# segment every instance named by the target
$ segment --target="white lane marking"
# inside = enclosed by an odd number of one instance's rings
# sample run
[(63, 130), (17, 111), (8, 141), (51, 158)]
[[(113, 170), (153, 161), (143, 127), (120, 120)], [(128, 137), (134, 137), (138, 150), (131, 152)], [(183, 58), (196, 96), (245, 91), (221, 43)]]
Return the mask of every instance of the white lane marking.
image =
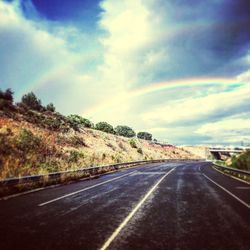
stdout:
[(1, 198), (0, 197), (0, 201), (5, 200), (7, 200), (21, 196), (22, 196), (33, 193), (48, 189), (51, 189), (65, 184), (56, 184), (54, 185), (48, 186), (34, 189), (26, 191), (19, 193), (6, 196), (5, 196)]
[(45, 202), (38, 205), (39, 207), (40, 205), (40, 207), (57, 201), (74, 195), (85, 191), (105, 184), (121, 178), (132, 174), (138, 170), (134, 170), (136, 171), (133, 171), (129, 173), (125, 174), (121, 176), (116, 177), (111, 179), (97, 184), (89, 187), (87, 187), (83, 189), (70, 193), (67, 194), (56, 198)]
[(225, 188), (220, 185), (214, 181), (206, 175), (203, 173), (203, 176), (213, 183), (217, 186), (219, 187), (224, 191), (230, 195), (242, 204), (248, 208), (250, 208), (250, 205), (242, 200), (238, 197)]
[(146, 172), (141, 172), (137, 171), (139, 172), (132, 174), (135, 175), (154, 175), (158, 174), (159, 175), (167, 173), (162, 171), (161, 173), (161, 171), (157, 172), (152, 172), (154, 171), (148, 172), (150, 171)]
[(212, 167), (213, 169), (222, 174), (236, 180), (249, 185), (250, 183), (249, 182), (239, 178), (231, 175), (222, 171), (221, 171), (215, 167), (213, 165)]
[(142, 205), (154, 191), (167, 175), (168, 175), (173, 171), (176, 169), (174, 168), (168, 172), (162, 177), (157, 181), (157, 182), (146, 194), (136, 206), (123, 221), (119, 226), (108, 239), (103, 245), (100, 249), (100, 250), (104, 250), (107, 249), (112, 242), (119, 234), (122, 229), (127, 225), (130, 220)]

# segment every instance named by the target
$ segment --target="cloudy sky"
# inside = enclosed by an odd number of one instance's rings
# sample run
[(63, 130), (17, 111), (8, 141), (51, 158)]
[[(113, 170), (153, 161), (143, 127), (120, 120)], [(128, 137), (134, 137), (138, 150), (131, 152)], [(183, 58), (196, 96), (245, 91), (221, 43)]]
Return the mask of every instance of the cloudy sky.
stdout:
[(158, 139), (178, 144), (231, 144), (250, 143), (250, 28), (250, 4), (248, 0), (96, 0), (32, 0), (6, 1), (0, 0), (0, 89), (11, 87), (15, 92), (16, 101), (20, 100), (21, 96), (32, 90), (44, 103), (53, 102), (59, 111), (64, 114), (77, 113), (95, 122), (106, 121), (115, 126), (121, 124), (129, 125), (137, 131), (145, 130), (151, 132)]

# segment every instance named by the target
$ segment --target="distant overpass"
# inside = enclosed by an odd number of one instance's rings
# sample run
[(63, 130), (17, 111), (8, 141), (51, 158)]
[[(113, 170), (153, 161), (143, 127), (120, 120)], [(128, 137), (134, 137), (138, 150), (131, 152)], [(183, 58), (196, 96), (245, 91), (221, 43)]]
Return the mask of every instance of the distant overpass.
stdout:
[(246, 150), (243, 148), (210, 148), (208, 149), (210, 153), (215, 159), (220, 160), (224, 158), (224, 159), (230, 157), (230, 156), (240, 154), (244, 152)]

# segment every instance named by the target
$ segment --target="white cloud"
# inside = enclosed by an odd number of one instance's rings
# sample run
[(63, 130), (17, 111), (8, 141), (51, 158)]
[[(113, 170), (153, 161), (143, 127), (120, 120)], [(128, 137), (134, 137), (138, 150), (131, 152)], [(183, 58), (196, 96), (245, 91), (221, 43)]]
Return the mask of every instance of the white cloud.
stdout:
[[(0, 82), (1, 86), (19, 89), (21, 95), (30, 90), (36, 90), (44, 102), (53, 101), (60, 111), (67, 113), (79, 113), (83, 115), (93, 106), (111, 101), (111, 105), (96, 114), (87, 113), (94, 121), (105, 120), (115, 125), (120, 124), (128, 124), (137, 130), (146, 129), (162, 138), (181, 141), (190, 138), (194, 140), (208, 140), (207, 135), (214, 139), (220, 131), (214, 130), (211, 121), (215, 122), (222, 130), (231, 124), (236, 128), (239, 121), (247, 125), (247, 118), (241, 117), (230, 121), (233, 115), (246, 112), (249, 104), (250, 88), (245, 84), (240, 87), (231, 89), (223, 85), (194, 88), (192, 93), (190, 88), (178, 88), (130, 98), (129, 94), (139, 86), (145, 86), (160, 79), (166, 80), (177, 76), (181, 77), (187, 73), (195, 76), (196, 71), (207, 72), (206, 65), (214, 64), (214, 59), (207, 47), (202, 53), (191, 46), (200, 44), (199, 37), (203, 38), (200, 26), (193, 22), (192, 31), (193, 36), (188, 33), (188, 29), (180, 23), (175, 24), (170, 20), (173, 16), (173, 8), (151, 0), (125, 1), (105, 0), (100, 4), (103, 11), (100, 17), (99, 25), (104, 30), (99, 36), (94, 33), (83, 33), (73, 26), (65, 26), (36, 18), (29, 20), (25, 18), (17, 3), (13, 4), (0, 1)], [(249, 71), (237, 77), (244, 82), (249, 82)], [(199, 34), (196, 40), (196, 27)], [(112, 103), (114, 97), (118, 98)], [(247, 56), (244, 60), (250, 60)]]
[(156, 123), (168, 126), (174, 125), (175, 126), (187, 124), (202, 123), (211, 120), (216, 120), (224, 117), (225, 116), (229, 116), (239, 112), (245, 112), (248, 108), (249, 99), (250, 93), (250, 87), (247, 85), (245, 85), (229, 92), (220, 92), (201, 97), (189, 96), (191, 97), (186, 96), (185, 98), (179, 100), (163, 103), (158, 107), (147, 112), (144, 112), (140, 117), (143, 121), (153, 125)]
[(239, 142), (244, 141), (248, 143), (250, 142), (250, 136), (249, 132), (250, 124), (250, 119), (234, 118), (230, 118), (232, 119), (225, 119), (217, 122), (204, 124), (204, 125), (199, 128), (196, 132), (200, 135), (208, 135), (212, 138), (207, 142), (211, 141), (214, 142), (235, 143), (241, 144)]
[[(0, 2), (0, 63), (1, 67), (0, 82), (1, 88), (11, 87), (16, 93), (17, 100), (27, 91), (35, 91), (44, 102), (53, 101), (60, 111), (67, 113), (75, 109), (75, 112), (80, 112), (83, 101), (91, 105), (94, 99), (84, 93), (93, 91), (93, 75), (88, 74), (95, 66), (97, 58), (96, 43), (93, 49), (85, 49), (86, 34), (79, 33), (78, 36), (76, 27), (61, 27), (58, 23), (52, 28), (54, 24), (47, 21), (39, 20), (35, 19), (31, 20), (25, 18), (17, 1), (13, 3)], [(81, 50), (77, 50), (76, 46), (81, 46)], [(69, 101), (71, 98), (74, 94), (74, 101)], [(65, 108), (65, 99), (68, 104)], [(86, 47), (91, 46), (86, 43)]]
[(150, 82), (152, 78), (158, 71), (157, 67), (167, 60), (167, 50), (162, 46), (157, 46), (159, 42), (158, 28), (160, 30), (158, 17), (152, 11), (147, 1), (133, 1), (135, 0), (121, 1), (107, 0), (102, 2), (101, 6), (104, 11), (101, 17), (100, 25), (107, 33), (105, 37), (101, 39), (103, 45), (105, 49), (104, 58), (104, 64), (100, 68), (105, 78), (115, 86), (119, 86), (121, 89), (127, 89), (142, 84)]

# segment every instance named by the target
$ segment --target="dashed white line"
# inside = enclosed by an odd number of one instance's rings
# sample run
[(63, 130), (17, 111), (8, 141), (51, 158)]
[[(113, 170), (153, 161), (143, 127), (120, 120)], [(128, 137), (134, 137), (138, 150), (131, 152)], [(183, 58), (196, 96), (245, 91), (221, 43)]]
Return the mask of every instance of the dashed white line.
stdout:
[(227, 193), (238, 201), (242, 204), (248, 208), (250, 208), (250, 205), (244, 201), (242, 200), (238, 197), (222, 186), (216, 182), (214, 181), (206, 175), (203, 173), (203, 176), (213, 183)]
[(130, 220), (138, 210), (148, 198), (154, 191), (167, 175), (168, 175), (176, 168), (174, 168), (168, 172), (162, 177), (157, 181), (157, 182), (146, 194), (136, 206), (123, 221), (119, 226), (108, 239), (103, 245), (100, 249), (101, 250), (106, 250), (112, 242), (119, 234), (122, 229), (127, 225)]
[(125, 174), (121, 176), (116, 177), (111, 179), (97, 184), (89, 187), (87, 187), (83, 189), (81, 189), (77, 191), (70, 193), (67, 194), (56, 198), (45, 202), (38, 205), (39, 207), (44, 206), (51, 203), (58, 201), (63, 199), (77, 194), (85, 191), (105, 184), (116, 180), (132, 174), (138, 170), (134, 170), (136, 171), (133, 171), (129, 173)]

